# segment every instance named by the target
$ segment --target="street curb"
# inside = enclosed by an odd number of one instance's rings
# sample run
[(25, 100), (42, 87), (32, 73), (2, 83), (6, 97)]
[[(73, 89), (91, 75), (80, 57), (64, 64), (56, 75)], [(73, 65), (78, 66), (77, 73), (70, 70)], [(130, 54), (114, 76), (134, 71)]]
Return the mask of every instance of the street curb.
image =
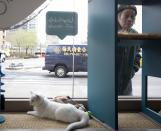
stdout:
[(9, 68), (11, 67), (7, 67), (4, 69), (11, 70), (15, 70), (26, 69), (39, 68), (43, 68), (38, 66), (36, 67), (15, 67)]

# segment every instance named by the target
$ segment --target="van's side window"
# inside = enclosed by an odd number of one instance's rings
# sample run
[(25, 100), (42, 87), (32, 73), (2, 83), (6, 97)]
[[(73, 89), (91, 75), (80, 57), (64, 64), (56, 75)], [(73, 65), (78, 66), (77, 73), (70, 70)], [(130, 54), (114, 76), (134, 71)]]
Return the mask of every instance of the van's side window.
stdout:
[(61, 52), (61, 47), (59, 46), (54, 46), (54, 49), (53, 46), (48, 46), (47, 50), (47, 54), (60, 54)]
[(47, 54), (52, 54), (53, 52), (53, 47), (52, 46), (48, 46), (47, 50), (46, 51)]

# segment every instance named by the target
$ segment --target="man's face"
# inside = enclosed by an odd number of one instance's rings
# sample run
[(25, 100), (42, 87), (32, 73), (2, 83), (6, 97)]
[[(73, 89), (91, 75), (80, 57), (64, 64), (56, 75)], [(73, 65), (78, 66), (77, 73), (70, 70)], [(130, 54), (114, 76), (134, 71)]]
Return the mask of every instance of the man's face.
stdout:
[(133, 25), (135, 21), (135, 11), (131, 9), (126, 9), (124, 10), (118, 14), (118, 21), (122, 29), (122, 30), (126, 31), (133, 26)]

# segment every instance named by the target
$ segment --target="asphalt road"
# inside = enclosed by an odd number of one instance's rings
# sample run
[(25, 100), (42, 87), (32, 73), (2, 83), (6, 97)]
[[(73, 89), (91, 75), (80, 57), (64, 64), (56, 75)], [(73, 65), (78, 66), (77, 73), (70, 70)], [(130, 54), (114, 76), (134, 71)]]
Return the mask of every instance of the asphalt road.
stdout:
[[(6, 60), (2, 67), (3, 72), (5, 72), (6, 76), (1, 80), (6, 84), (1, 88), (6, 90), (5, 95), (7, 97), (13, 98), (17, 97), (24, 98), (30, 97), (30, 91), (33, 91), (38, 92), (45, 95), (45, 96), (54, 97), (60, 95), (68, 95), (72, 97), (81, 98), (86, 98), (87, 96), (87, 73), (79, 72), (74, 75), (74, 79), (72, 73), (68, 73), (68, 77), (64, 78), (56, 78), (53, 72), (49, 74), (49, 72), (48, 71), (42, 70), (42, 66), (44, 66), (44, 58), (35, 58), (33, 59), (28, 59), (10, 60)], [(151, 97), (161, 97), (160, 89), (161, 89), (160, 84), (161, 86), (161, 78), (158, 78), (148, 77), (149, 82), (148, 83), (148, 96)], [(132, 81), (133, 85), (133, 96), (137, 96), (140, 97), (141, 95), (141, 69), (135, 76)], [(24, 67), (18, 69), (14, 68), (14, 69), (9, 68), (9, 65), (11, 65), (11, 63), (17, 63), (15, 64), (22, 63)]]
[[(81, 98), (86, 98), (87, 96), (87, 73), (79, 72), (81, 73), (75, 73), (75, 78), (72, 77), (72, 73), (69, 73), (67, 77), (65, 78), (56, 78), (53, 72), (49, 74), (49, 72), (48, 71), (42, 70), (42, 66), (44, 66), (44, 58), (37, 58), (37, 59), (9, 60), (5, 62), (5, 65), (3, 65), (3, 72), (5, 72), (6, 76), (1, 80), (6, 84), (1, 88), (6, 90), (5, 95), (5, 97), (14, 98), (26, 98), (30, 97), (30, 91), (32, 91), (37, 92), (49, 97), (53, 97), (61, 95), (68, 95), (72, 97)], [(23, 63), (24, 66), (21, 68), (11, 68), (8, 66), (12, 63), (16, 63), (14, 64)], [(4, 69), (5, 66), (6, 69)]]

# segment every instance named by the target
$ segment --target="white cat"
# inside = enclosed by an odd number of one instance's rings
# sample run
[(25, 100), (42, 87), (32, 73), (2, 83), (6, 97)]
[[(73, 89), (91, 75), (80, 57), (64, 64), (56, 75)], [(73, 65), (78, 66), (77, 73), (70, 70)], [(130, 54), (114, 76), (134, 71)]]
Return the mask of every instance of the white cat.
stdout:
[(31, 92), (30, 104), (34, 107), (34, 111), (28, 111), (27, 114), (28, 114), (44, 118), (47, 118), (61, 121), (70, 123), (66, 129), (68, 131), (80, 128), (86, 127), (88, 125), (89, 121), (89, 117), (84, 111), (77, 109), (74, 105), (70, 104), (64, 104), (52, 101), (51, 101), (45, 97), (41, 95)]

